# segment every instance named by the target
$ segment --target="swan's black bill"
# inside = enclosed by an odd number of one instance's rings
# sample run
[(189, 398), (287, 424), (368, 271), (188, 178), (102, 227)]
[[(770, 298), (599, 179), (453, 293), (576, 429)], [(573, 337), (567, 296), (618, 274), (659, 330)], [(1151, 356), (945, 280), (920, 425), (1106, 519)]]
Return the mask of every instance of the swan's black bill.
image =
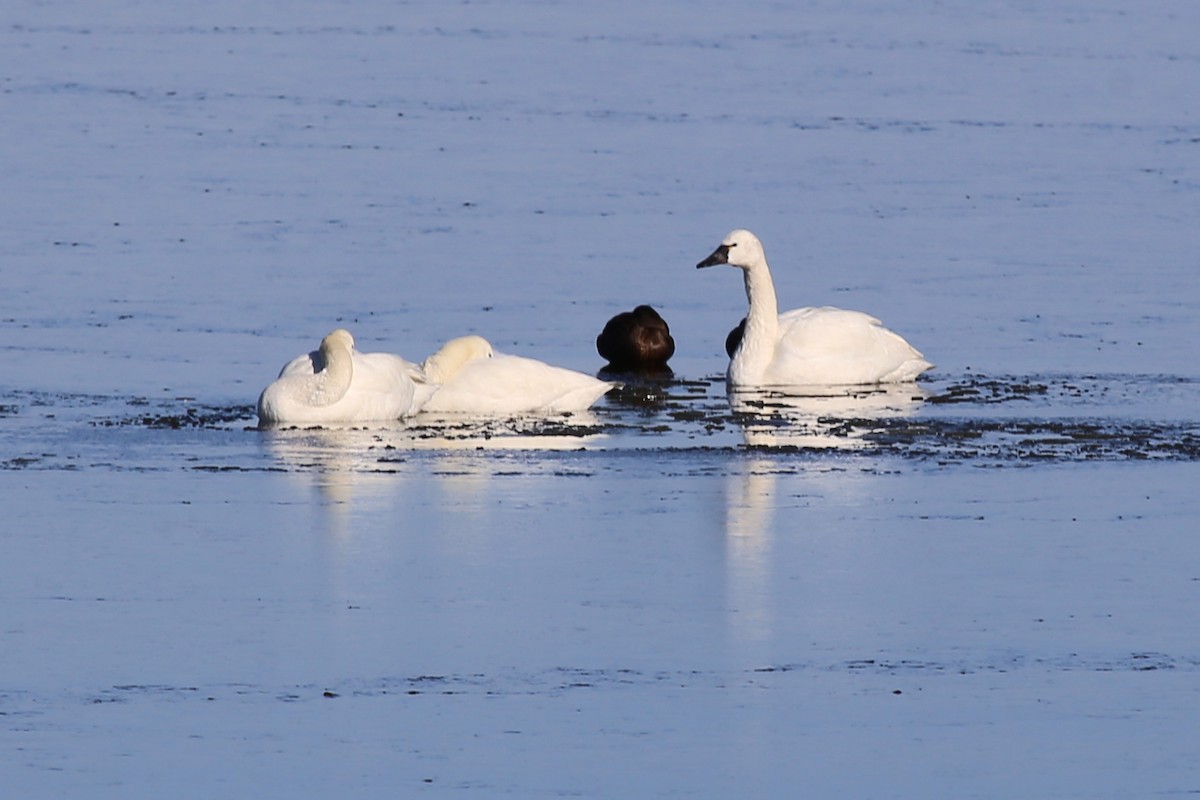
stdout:
[(726, 264), (728, 263), (729, 245), (721, 244), (709, 257), (697, 264), (697, 268), (701, 268)]

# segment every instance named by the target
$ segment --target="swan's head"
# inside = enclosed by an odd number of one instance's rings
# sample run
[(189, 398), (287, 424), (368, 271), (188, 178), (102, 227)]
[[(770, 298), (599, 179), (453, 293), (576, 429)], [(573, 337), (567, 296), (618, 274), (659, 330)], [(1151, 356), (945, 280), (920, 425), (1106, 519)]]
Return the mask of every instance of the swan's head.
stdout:
[(353, 349), (355, 342), (353, 337), (350, 332), (344, 329), (337, 329), (325, 336), (320, 345), (321, 352), (328, 353), (344, 350), (348, 351)]
[(427, 358), (422, 366), (428, 381), (435, 383), (446, 383), (461, 371), (468, 363), (481, 358), (491, 358), (494, 352), (490, 343), (482, 337), (475, 335), (469, 335), (450, 340), (435, 353)]
[(737, 229), (728, 234), (717, 249), (706, 259), (697, 264), (697, 268), (701, 268), (724, 264), (743, 269), (747, 269), (765, 262), (765, 254), (760, 240), (751, 232), (743, 229)]

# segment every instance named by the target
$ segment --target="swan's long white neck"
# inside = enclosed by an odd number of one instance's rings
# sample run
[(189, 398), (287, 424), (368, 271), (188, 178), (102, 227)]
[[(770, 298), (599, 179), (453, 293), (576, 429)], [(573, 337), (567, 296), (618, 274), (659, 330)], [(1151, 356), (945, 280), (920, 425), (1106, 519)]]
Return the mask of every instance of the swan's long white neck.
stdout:
[(315, 380), (310, 399), (313, 405), (321, 406), (330, 405), (341, 399), (348, 391), (353, 378), (353, 357), (350, 348), (328, 347), (323, 344), (319, 352), (323, 362), (323, 368), (313, 376)]
[(729, 366), (727, 378), (731, 384), (760, 382), (767, 367), (773, 361), (778, 335), (778, 312), (776, 295), (767, 263), (765, 258), (756, 261), (753, 265), (743, 268), (745, 287), (749, 308), (742, 341)]

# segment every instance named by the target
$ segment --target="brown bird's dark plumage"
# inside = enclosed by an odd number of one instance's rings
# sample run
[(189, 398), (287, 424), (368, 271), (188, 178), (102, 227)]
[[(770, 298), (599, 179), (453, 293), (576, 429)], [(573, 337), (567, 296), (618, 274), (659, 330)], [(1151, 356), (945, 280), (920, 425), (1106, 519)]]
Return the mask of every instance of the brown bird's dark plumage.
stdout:
[(732, 359), (741, 343), (744, 335), (744, 331), (746, 323), (746, 318), (743, 318), (737, 326), (728, 333), (725, 343), (725, 347), (728, 357)]
[(640, 305), (630, 312), (623, 312), (610, 319), (596, 339), (598, 353), (609, 362), (607, 369), (614, 371), (659, 371), (667, 369), (667, 362), (675, 350), (675, 344), (665, 320), (649, 305)]

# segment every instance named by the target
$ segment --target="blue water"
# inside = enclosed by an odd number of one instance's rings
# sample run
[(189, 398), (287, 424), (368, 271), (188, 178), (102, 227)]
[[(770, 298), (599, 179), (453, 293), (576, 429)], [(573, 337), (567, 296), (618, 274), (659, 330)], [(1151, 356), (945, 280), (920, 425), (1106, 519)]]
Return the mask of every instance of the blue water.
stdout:
[[(555, 2), (154, 5), (61, 3), (9, 9), (0, 28), (0, 177), (0, 484), (7, 520), (0, 537), (0, 777), (23, 797), (590, 796), (823, 796), (1122, 797), (1196, 792), (1196, 467), (1200, 436), (1197, 120), (1198, 10), (1188, 3), (1009, 6), (861, 1), (845, 4), (626, 3), (593, 9)], [(252, 404), (282, 365), (336, 327), (349, 327), (362, 347), (421, 359), (450, 337), (475, 331), (502, 349), (591, 373), (603, 366), (592, 343), (607, 318), (642, 302), (661, 309), (678, 343), (672, 382), (630, 384), (574, 418), (466, 423), (423, 420), (352, 430), (258, 430)], [(830, 303), (876, 314), (938, 365), (917, 387), (836, 399), (763, 397), (732, 405), (723, 385), (725, 335), (746, 312), (738, 274), (693, 268), (735, 226), (764, 239), (782, 308)]]

